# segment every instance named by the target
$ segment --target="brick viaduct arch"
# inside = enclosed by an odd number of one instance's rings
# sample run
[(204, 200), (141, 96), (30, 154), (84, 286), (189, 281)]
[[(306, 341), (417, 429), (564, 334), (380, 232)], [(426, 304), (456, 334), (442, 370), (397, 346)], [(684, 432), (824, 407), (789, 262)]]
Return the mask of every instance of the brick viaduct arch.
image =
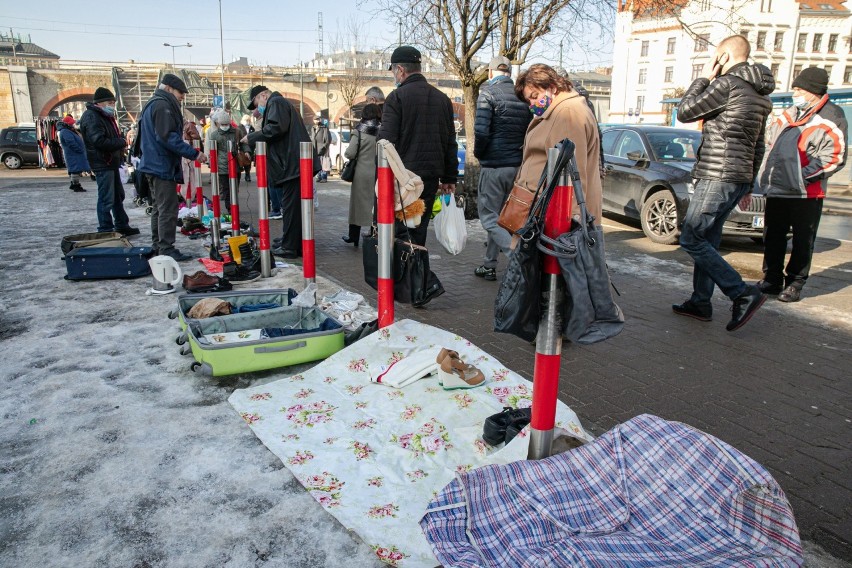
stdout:
[(94, 95), (95, 87), (77, 87), (58, 92), (55, 96), (51, 97), (42, 107), (37, 116), (43, 117), (48, 115), (53, 109), (62, 104), (77, 101), (90, 101)]

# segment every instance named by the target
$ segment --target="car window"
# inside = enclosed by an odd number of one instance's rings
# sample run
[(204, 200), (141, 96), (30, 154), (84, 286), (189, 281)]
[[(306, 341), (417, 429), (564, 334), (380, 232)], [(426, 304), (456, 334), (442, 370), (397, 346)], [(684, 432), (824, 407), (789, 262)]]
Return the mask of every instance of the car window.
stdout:
[(620, 130), (608, 130), (603, 132), (601, 142), (604, 153), (611, 155), (613, 154), (613, 147), (616, 140), (622, 131)]
[(349, 143), (351, 139), (351, 131), (345, 130), (341, 132), (341, 136), (343, 140), (344, 143)]
[(613, 154), (619, 157), (627, 159), (637, 159), (635, 158), (628, 158), (628, 154), (636, 155), (637, 152), (647, 156), (643, 143), (638, 133), (631, 131), (624, 131), (624, 133), (617, 145), (617, 151)]
[(696, 158), (696, 153), (701, 141), (701, 136), (700, 132), (668, 131), (666, 132), (652, 132), (647, 134), (649, 142), (658, 161), (694, 161)]
[(332, 131), (330, 131), (330, 143), (334, 145), (338, 144), (337, 143), (338, 138), (336, 133)]
[(8, 130), (4, 133), (3, 138), (3, 140), (8, 141), (13, 141), (15, 135), (15, 131), (13, 130)]
[(32, 144), (36, 143), (36, 134), (35, 130), (23, 130), (19, 131), (18, 142), (22, 144)]

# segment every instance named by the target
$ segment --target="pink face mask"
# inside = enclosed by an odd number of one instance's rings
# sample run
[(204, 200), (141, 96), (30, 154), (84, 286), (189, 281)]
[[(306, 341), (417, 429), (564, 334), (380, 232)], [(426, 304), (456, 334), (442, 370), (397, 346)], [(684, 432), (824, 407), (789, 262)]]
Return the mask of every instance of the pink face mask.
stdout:
[(542, 116), (552, 102), (552, 97), (548, 94), (544, 94), (540, 99), (533, 104), (529, 106), (529, 109), (532, 114), (538, 117)]

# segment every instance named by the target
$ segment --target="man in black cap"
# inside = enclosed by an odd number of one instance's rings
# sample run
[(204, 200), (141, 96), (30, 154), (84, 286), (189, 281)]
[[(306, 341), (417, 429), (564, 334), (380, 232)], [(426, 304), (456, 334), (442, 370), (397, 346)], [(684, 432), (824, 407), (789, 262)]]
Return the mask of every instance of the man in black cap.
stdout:
[(491, 59), (488, 68), (488, 81), (482, 86), (477, 102), (474, 128), (475, 136), (473, 151), (481, 166), (477, 198), (477, 205), (480, 222), (487, 233), (485, 257), (482, 265), (475, 269), (474, 274), (489, 281), (495, 281), (498, 256), (501, 251), (508, 256), (512, 238), (508, 231), (497, 225), (499, 214), (512, 188), (515, 177), (522, 160), (522, 148), (527, 128), (532, 118), (528, 105), (517, 98), (511, 76), (511, 63), (508, 58), (498, 55)]
[[(771, 123), (767, 132), (767, 153), (758, 178), (761, 190), (766, 195), (765, 224), (765, 248), (763, 266), (764, 277), (757, 285), (765, 293), (775, 295), (781, 302), (797, 302), (808, 277), (815, 240), (821, 216), (828, 178), (838, 172), (845, 164), (847, 145), (847, 121), (841, 108), (830, 101), (827, 93), (828, 75), (824, 69), (810, 67), (803, 70), (792, 83), (793, 104)], [(784, 262), (787, 246), (787, 233), (792, 230), (792, 249), (785, 275)]]
[(179, 262), (194, 258), (175, 249), (175, 242), (178, 208), (177, 184), (184, 182), (181, 165), (181, 157), (206, 163), (207, 156), (183, 140), (184, 121), (180, 105), (188, 91), (183, 81), (175, 75), (166, 73), (141, 113), (138, 145), (141, 150), (140, 172), (146, 175), (150, 186), (153, 211), (151, 217), (152, 240), (155, 253), (170, 256)]
[(123, 152), (127, 144), (118, 126), (115, 116), (116, 96), (106, 87), (100, 87), (95, 90), (92, 103), (87, 103), (87, 109), (80, 118), (80, 132), (85, 144), (87, 158), (95, 177), (98, 189), (97, 215), (98, 219), (98, 232), (106, 232), (119, 231), (124, 237), (140, 234), (139, 229), (130, 226), (128, 216), (123, 205), (125, 194), (118, 170), (123, 162)]
[[(300, 142), (311, 142), (302, 118), (295, 107), (278, 92), (273, 92), (262, 85), (256, 85), (250, 90), (248, 110), (258, 110), (262, 118), (261, 128), (241, 139), (253, 146), (259, 141), (267, 142), (267, 183), (272, 204), (270, 218), (280, 216), (283, 226), (283, 233), (279, 244), (272, 252), (285, 259), (294, 259), (302, 256), (302, 234), (300, 191)], [(312, 172), (313, 176), (321, 169), (318, 156), (314, 150)]]
[[(421, 53), (413, 46), (400, 46), (392, 53), (390, 66), (397, 88), (387, 96), (383, 110), (382, 121), (377, 138), (389, 140), (394, 145), (406, 168), (421, 177), (424, 183), (422, 197), (427, 211), (431, 211), (437, 193), (454, 193), (458, 174), (458, 147), (455, 134), (453, 107), (448, 96), (429, 84), (421, 72)], [(419, 226), (409, 231), (412, 241), (425, 247), (429, 215), (424, 215)]]

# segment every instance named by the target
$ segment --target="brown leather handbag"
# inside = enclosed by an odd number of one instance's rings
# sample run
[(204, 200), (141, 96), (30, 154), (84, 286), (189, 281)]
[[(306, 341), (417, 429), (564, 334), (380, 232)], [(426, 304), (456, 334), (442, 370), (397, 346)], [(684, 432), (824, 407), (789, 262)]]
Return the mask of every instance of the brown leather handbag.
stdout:
[(546, 180), (546, 168), (545, 168), (536, 190), (531, 190), (515, 182), (511, 191), (502, 209), (498, 218), (497, 224), (508, 231), (512, 234), (516, 234), (525, 224), (528, 218), (532, 203)]
[(244, 168), (251, 165), (252, 161), (251, 156), (246, 152), (236, 152), (236, 157), (238, 164), (239, 168)]

